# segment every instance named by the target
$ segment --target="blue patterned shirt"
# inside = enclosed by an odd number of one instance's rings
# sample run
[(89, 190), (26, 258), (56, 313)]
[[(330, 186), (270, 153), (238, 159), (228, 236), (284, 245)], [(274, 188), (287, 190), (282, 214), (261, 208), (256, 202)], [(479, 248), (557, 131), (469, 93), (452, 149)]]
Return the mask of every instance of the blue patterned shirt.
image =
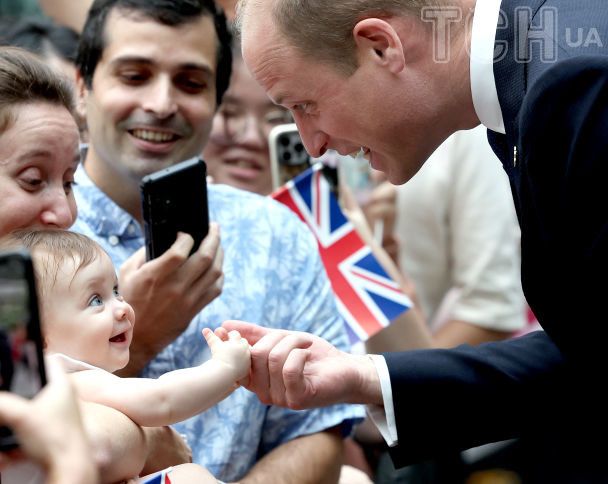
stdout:
[[(339, 348), (348, 351), (348, 339), (312, 234), (289, 209), (270, 199), (222, 185), (210, 185), (208, 193), (210, 220), (219, 222), (224, 256), (224, 282), (222, 294), (200, 312), (181, 336), (159, 354), (144, 370), (143, 376), (155, 378), (168, 371), (198, 365), (210, 358), (210, 350), (201, 335), (203, 327), (216, 328), (226, 319), (240, 319), (258, 323), (263, 326), (310, 332), (322, 336)], [(297, 411), (262, 404), (253, 393), (239, 387), (231, 396), (200, 415), (175, 425), (177, 431), (185, 435), (193, 453), (193, 461), (204, 466), (218, 478), (229, 482), (243, 477), (259, 458), (283, 443), (300, 436), (315, 433), (340, 424), (348, 431), (353, 423), (365, 415), (361, 406), (338, 405), (321, 409)], [(75, 194), (79, 210), (78, 218), (72, 229), (96, 240), (109, 254), (118, 269), (130, 255), (144, 245), (144, 237), (139, 223), (94, 185), (81, 165), (76, 174)]]

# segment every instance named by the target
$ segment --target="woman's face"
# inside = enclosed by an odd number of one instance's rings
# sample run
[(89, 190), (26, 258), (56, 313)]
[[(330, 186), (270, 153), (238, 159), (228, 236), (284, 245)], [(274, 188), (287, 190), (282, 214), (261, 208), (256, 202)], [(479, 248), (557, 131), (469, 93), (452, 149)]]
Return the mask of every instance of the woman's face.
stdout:
[(0, 133), (0, 237), (18, 229), (33, 228), (53, 228), (66, 229), (70, 227), (76, 218), (77, 210), (72, 188), (74, 173), (79, 163), (78, 138), (78, 130), (72, 115), (63, 107), (43, 102), (15, 106), (11, 111), (12, 120), (7, 129)]
[(274, 126), (292, 121), (289, 113), (285, 108), (275, 105), (252, 77), (241, 59), (235, 59), (230, 85), (224, 96), (222, 105), (214, 118), (210, 139), (205, 148), (203, 156), (207, 164), (208, 173), (213, 177), (214, 182), (226, 184), (263, 195), (269, 194), (272, 190), (272, 184), (268, 140), (269, 132)]

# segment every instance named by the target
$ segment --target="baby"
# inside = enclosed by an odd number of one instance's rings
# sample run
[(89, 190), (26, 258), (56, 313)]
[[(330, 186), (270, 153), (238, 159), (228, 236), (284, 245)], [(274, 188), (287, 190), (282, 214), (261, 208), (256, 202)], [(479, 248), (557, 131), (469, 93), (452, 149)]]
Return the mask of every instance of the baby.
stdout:
[[(250, 351), (248, 342), (234, 330), (224, 342), (208, 329), (202, 331), (212, 353), (212, 358), (200, 366), (172, 371), (156, 379), (118, 377), (112, 373), (127, 365), (135, 318), (133, 309), (120, 295), (116, 273), (110, 258), (97, 243), (85, 236), (67, 231), (47, 230), (43, 231), (27, 231), (14, 234), (17, 241), (32, 253), (47, 355), (62, 360), (74, 383), (80, 398), (111, 407), (125, 414), (137, 424), (148, 427), (169, 425), (189, 418), (207, 409), (222, 400), (238, 387), (238, 382), (248, 376), (250, 368)], [(170, 482), (217, 482), (204, 468), (191, 464), (184, 464), (171, 469)]]

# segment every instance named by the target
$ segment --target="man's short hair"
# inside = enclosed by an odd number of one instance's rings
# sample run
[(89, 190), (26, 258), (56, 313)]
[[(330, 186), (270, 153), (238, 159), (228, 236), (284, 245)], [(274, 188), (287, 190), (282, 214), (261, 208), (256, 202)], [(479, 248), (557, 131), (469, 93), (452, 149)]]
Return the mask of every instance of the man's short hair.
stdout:
[(34, 54), (19, 48), (18, 47), (0, 47), (0, 134), (11, 126), (14, 120), (15, 110), (18, 106), (40, 102), (45, 102), (50, 104), (65, 107), (73, 116), (74, 112), (74, 97), (70, 81), (64, 78)]
[[(357, 22), (366, 18), (375, 17), (381, 18), (397, 15), (413, 15), (420, 19), (421, 9), (425, 7), (440, 7), (446, 4), (446, 0), (337, 0), (333, 1), (319, 0), (263, 0), (272, 2), (271, 15), (281, 34), (305, 57), (326, 62), (347, 75), (352, 74), (358, 66), (352, 32)], [(241, 0), (237, 10), (237, 31), (245, 20), (246, 5), (253, 9), (260, 8), (260, 0)]]
[(232, 68), (231, 35), (226, 23), (225, 15), (215, 4), (213, 0), (95, 0), (90, 9), (82, 31), (76, 64), (88, 89), (92, 89), (92, 82), (95, 70), (104, 50), (106, 41), (105, 32), (105, 26), (109, 13), (114, 9), (134, 13), (168, 26), (178, 26), (195, 20), (205, 15), (212, 17), (218, 41), (216, 79), (216, 100), (219, 107), (224, 93), (228, 87)]

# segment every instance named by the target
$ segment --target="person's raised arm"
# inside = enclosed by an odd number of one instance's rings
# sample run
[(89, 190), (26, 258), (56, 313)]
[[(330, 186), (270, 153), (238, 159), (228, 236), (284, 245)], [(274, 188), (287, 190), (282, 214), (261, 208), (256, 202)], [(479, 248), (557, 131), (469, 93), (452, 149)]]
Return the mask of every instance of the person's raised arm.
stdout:
[[(338, 427), (313, 434), (300, 437), (284, 443), (273, 450), (260, 459), (248, 473), (240, 480), (238, 484), (334, 484), (338, 482), (343, 456), (342, 436)], [(307, 456), (306, 462), (314, 462), (315, 466), (303, 465), (302, 459), (293, 458), (293, 456)], [(281, 469), (280, 473), (276, 473), (276, 469)]]
[(223, 253), (220, 243), (219, 225), (210, 223), (209, 233), (195, 253), (188, 257), (194, 241), (189, 235), (180, 233), (171, 248), (161, 256), (149, 262), (145, 262), (145, 252), (142, 248), (126, 261), (121, 268), (119, 285), (123, 296), (134, 309), (137, 319), (130, 351), (130, 360), (127, 367), (117, 373), (123, 376), (135, 376), (151, 360), (182, 333), (196, 314), (220, 294), (223, 283), (222, 265), (223, 261)]
[(204, 333), (211, 350), (213, 357), (200, 366), (175, 370), (165, 374), (157, 379), (135, 378), (121, 378), (102, 370), (84, 370), (73, 375), (80, 397), (86, 400), (106, 405), (122, 412), (138, 424), (144, 426), (159, 426), (172, 424), (189, 418), (207, 409), (222, 400), (238, 387), (238, 381), (248, 376), (250, 367), (250, 352), (248, 343), (236, 332), (230, 332), (227, 341), (223, 341), (207, 328)]

